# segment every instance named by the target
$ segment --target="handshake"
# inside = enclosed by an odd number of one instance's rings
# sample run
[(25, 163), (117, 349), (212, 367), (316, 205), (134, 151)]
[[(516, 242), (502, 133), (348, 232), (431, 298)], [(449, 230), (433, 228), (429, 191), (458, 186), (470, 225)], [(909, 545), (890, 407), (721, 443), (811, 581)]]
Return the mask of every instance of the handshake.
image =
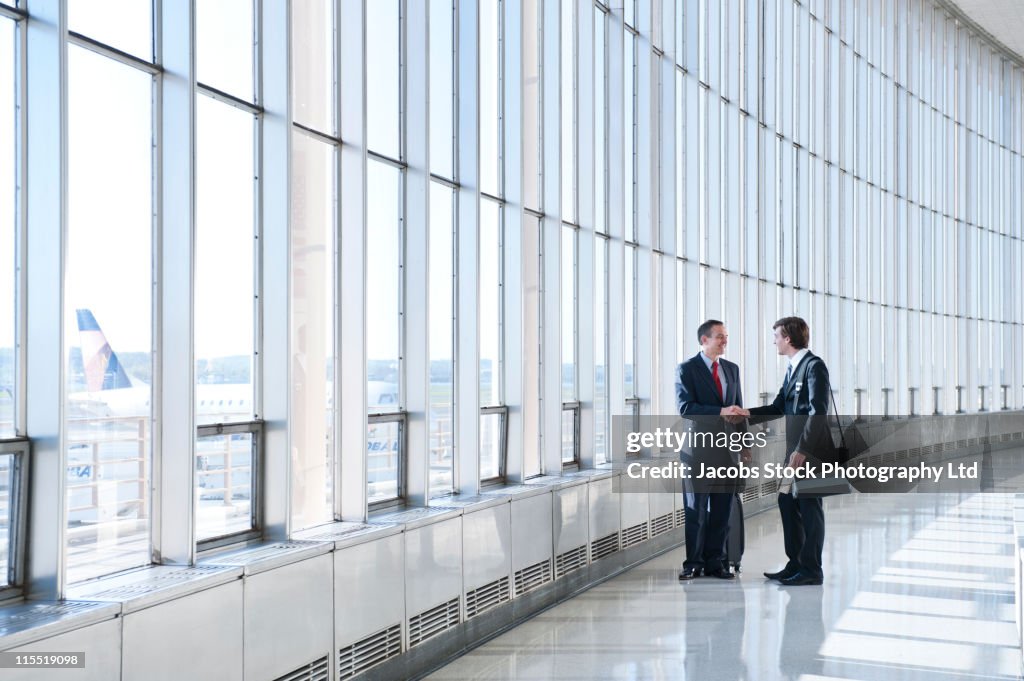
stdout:
[(723, 408), (720, 412), (721, 416), (731, 423), (740, 423), (746, 418), (750, 416), (749, 410), (735, 405)]

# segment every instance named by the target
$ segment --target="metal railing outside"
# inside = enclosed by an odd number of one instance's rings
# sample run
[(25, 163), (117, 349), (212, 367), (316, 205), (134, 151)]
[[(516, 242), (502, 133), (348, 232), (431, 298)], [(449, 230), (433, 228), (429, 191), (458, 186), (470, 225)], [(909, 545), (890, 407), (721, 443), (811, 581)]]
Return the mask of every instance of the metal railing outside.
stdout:
[(234, 423), (202, 425), (197, 428), (195, 455), (195, 496), (197, 549), (201, 551), (262, 537), (262, 502), (263, 420)]
[(0, 600), (21, 597), (26, 553), (26, 530), (30, 441), (26, 438), (0, 439)]

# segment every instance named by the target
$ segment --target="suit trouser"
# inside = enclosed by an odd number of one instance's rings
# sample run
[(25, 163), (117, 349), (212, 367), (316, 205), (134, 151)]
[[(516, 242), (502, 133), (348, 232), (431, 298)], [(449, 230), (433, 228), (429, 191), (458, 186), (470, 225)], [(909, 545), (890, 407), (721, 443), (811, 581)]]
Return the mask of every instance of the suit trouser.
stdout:
[(684, 496), (686, 504), (685, 525), (686, 557), (683, 568), (702, 568), (709, 570), (721, 569), (726, 563), (726, 549), (733, 494), (698, 492), (688, 487), (684, 487)]
[(799, 570), (811, 576), (823, 577), (822, 558), (824, 538), (824, 523), (823, 502), (821, 498), (794, 498), (790, 493), (778, 494), (778, 501), (783, 527), (785, 551), (788, 558), (786, 569), (790, 571)]

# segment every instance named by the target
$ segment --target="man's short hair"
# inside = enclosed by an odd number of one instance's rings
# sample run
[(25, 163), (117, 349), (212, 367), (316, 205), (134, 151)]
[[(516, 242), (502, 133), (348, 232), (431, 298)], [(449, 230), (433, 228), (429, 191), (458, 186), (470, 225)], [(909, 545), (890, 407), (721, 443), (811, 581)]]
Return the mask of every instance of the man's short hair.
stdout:
[(775, 322), (772, 329), (782, 328), (781, 332), (783, 336), (788, 338), (792, 346), (798, 350), (808, 347), (810, 332), (806, 321), (799, 317), (792, 316), (782, 318)]
[(706, 336), (710, 336), (712, 328), (719, 325), (725, 326), (723, 322), (718, 320), (710, 319), (700, 325), (697, 331), (698, 341), (702, 346), (702, 339)]

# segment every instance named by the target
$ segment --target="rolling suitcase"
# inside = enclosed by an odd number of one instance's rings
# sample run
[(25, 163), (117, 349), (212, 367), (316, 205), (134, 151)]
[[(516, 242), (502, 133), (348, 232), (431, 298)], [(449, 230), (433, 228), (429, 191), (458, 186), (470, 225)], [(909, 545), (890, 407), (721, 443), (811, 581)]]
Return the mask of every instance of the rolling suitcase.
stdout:
[(742, 503), (739, 494), (734, 494), (733, 498), (726, 544), (727, 564), (731, 566), (738, 575), (741, 571), (741, 562), (745, 547), (745, 533)]

